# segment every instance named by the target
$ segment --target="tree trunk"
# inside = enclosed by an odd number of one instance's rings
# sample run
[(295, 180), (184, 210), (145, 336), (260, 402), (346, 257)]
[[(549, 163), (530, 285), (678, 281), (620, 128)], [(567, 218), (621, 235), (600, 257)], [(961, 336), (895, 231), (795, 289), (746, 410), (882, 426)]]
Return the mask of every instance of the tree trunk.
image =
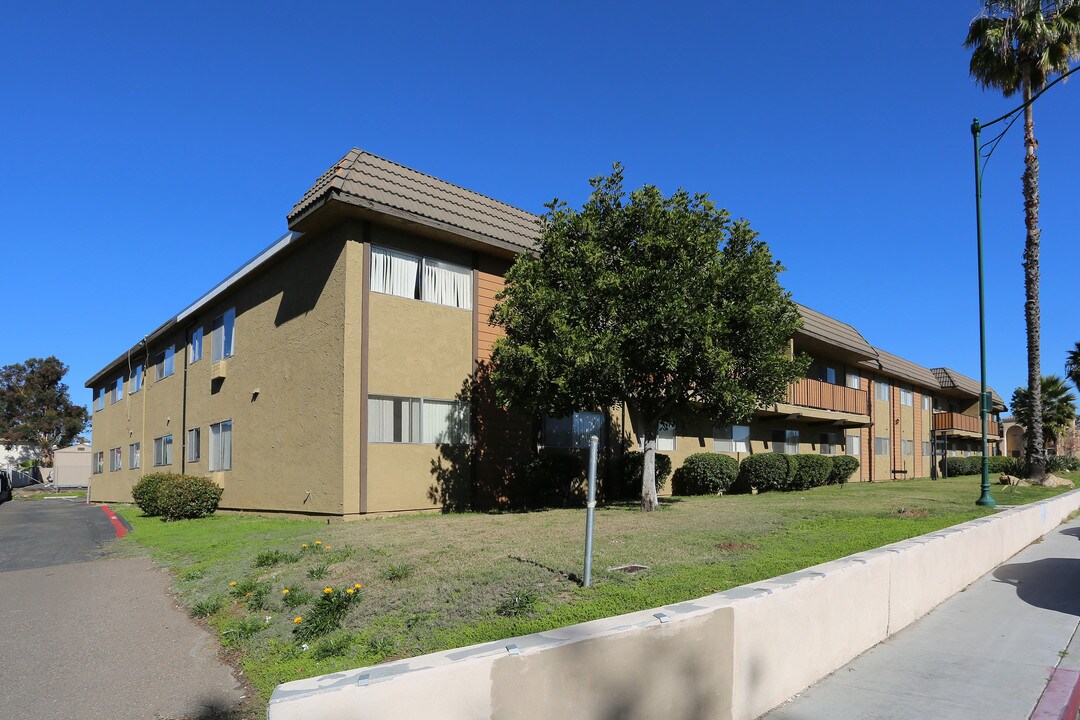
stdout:
[[(1031, 479), (1040, 480), (1045, 476), (1046, 461), (1044, 447), (1041, 384), (1040, 319), (1039, 288), (1039, 253), (1040, 231), (1038, 225), (1039, 204), (1037, 143), (1035, 139), (1032, 108), (1029, 104), (1025, 109), (1024, 139), (1025, 147), (1025, 169), (1023, 175), (1023, 190), (1025, 213), (1026, 237), (1023, 263), (1025, 284), (1025, 312), (1028, 358), (1028, 375), (1031, 422), (1026, 434), (1027, 442), (1026, 452), (1028, 457)], [(1032, 90), (1029, 81), (1025, 78), (1023, 86), (1023, 96), (1026, 103), (1031, 99)]]
[(650, 421), (644, 424), (642, 435), (644, 440), (643, 455), (643, 469), (641, 503), (642, 510), (649, 512), (658, 508), (655, 477), (655, 463), (658, 429), (658, 421)]

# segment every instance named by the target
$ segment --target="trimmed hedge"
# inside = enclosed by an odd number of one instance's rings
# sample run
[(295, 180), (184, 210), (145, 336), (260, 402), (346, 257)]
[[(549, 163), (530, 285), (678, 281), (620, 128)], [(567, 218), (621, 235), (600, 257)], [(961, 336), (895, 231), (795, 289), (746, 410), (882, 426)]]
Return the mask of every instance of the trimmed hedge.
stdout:
[(160, 516), (166, 520), (190, 519), (203, 517), (215, 513), (224, 489), (207, 478), (173, 473), (150, 473), (142, 477), (132, 489), (132, 494), (137, 506), (148, 516)]
[(794, 483), (790, 489), (797, 490), (804, 490), (826, 485), (833, 470), (833, 461), (831, 456), (815, 454), (798, 454)]
[(828, 482), (831, 484), (846, 484), (853, 474), (858, 471), (860, 464), (858, 459), (849, 455), (837, 455), (833, 457), (833, 467)]
[(566, 507), (583, 503), (587, 489), (585, 485), (584, 464), (578, 455), (571, 453), (544, 453), (531, 460), (525, 469), (530, 491), (529, 504), (533, 506)]
[[(640, 451), (628, 451), (623, 455), (622, 469), (623, 491), (625, 497), (630, 498), (640, 497), (644, 459), (644, 453)], [(672, 464), (670, 456), (655, 452), (655, 479), (656, 489), (658, 493), (662, 491), (672, 471)]]
[(736, 480), (740, 465), (735, 458), (725, 455), (712, 453), (695, 453), (684, 459), (683, 465), (676, 470), (672, 477), (672, 492), (676, 495), (698, 495), (721, 494), (727, 491)]
[(792, 489), (795, 479), (798, 461), (796, 456), (776, 453), (764, 453), (748, 456), (742, 460), (734, 489), (740, 492), (783, 490)]

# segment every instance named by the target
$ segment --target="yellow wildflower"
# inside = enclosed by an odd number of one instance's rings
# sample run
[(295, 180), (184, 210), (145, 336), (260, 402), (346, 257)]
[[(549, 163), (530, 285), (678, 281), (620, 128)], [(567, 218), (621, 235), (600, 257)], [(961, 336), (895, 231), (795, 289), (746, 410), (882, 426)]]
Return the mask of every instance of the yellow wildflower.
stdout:
[(230, 587), (234, 587), (238, 585), (237, 581), (231, 581), (229, 584)]
[(320, 540), (316, 540), (315, 543), (315, 545), (322, 545), (322, 541)]
[(355, 589), (351, 588), (350, 588), (346, 590), (347, 594), (351, 595), (355, 593)]
[(291, 591), (287, 588), (286, 588), (282, 590), (282, 594), (284, 595), (288, 595), (290, 592)]
[(329, 594), (333, 592), (332, 588), (330, 587), (325, 587), (324, 589), (324, 593)]
[(354, 583), (354, 588), (358, 590), (362, 588), (362, 586), (360, 583), (356, 583), (355, 585)]
[(331, 549), (329, 545), (325, 546), (324, 545), (324, 549), (327, 551), (330, 551)]
[(302, 616), (298, 616), (293, 619), (293, 624), (298, 624), (302, 622)]
[(302, 549), (306, 549), (308, 546), (308, 544), (306, 543), (302, 543), (301, 546)]

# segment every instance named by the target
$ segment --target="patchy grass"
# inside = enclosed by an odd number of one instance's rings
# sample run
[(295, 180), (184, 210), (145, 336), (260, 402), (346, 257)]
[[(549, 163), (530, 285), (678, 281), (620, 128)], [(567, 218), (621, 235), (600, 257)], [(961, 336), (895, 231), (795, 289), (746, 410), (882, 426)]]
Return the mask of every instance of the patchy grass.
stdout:
[[(176, 588), (185, 604), (202, 614), (237, 656), (249, 679), (265, 697), (280, 682), (475, 643), (484, 642), (690, 599), (785, 573), (980, 517), (991, 512), (974, 505), (980, 490), (977, 476), (934, 481), (919, 479), (825, 487), (799, 493), (665, 499), (659, 512), (644, 515), (632, 504), (603, 507), (596, 512), (592, 588), (584, 589), (577, 580), (582, 566), (584, 511), (573, 509), (514, 514), (393, 515), (328, 526), (320, 522), (227, 515), (170, 523), (144, 517), (133, 507), (122, 512), (136, 530), (119, 544), (123, 552), (150, 556), (177, 572)], [(336, 594), (354, 589), (338, 630), (333, 622), (304, 645), (298, 639), (296, 618), (309, 618), (328, 588)], [(1056, 495), (1060, 489), (993, 486), (992, 493), (1000, 504), (1016, 505)], [(610, 569), (630, 563), (649, 567), (632, 575)]]

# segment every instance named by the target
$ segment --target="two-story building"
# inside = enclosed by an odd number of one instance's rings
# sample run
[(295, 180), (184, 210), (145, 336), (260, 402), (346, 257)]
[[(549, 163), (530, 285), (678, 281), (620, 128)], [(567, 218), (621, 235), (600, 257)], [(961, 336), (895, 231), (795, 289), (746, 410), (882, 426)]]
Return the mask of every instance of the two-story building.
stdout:
[[(452, 493), (495, 500), (510, 494), (516, 463), (541, 448), (580, 447), (594, 431), (603, 436), (608, 459), (636, 445), (632, 424), (615, 409), (544, 419), (520, 418), (497, 407), (486, 388), (484, 376), (499, 329), (487, 320), (515, 255), (533, 250), (538, 227), (536, 215), (356, 149), (325, 173), (287, 215), (289, 232), (178, 314), (128, 348), (85, 383), (93, 392), (93, 500), (126, 501), (139, 476), (154, 469), (209, 476), (223, 487), (222, 508), (342, 516), (435, 508), (450, 503)], [(861, 458), (860, 480), (927, 476), (947, 437), (949, 452), (972, 453), (971, 422), (978, 423), (978, 385), (948, 369), (929, 370), (873, 347), (851, 326), (801, 306), (804, 324), (792, 340), (793, 349), (815, 359), (807, 378), (792, 385), (784, 402), (761, 409), (747, 426), (715, 427), (706, 421), (662, 428), (659, 450), (671, 454), (676, 466), (692, 452), (724, 452), (738, 457), (757, 452), (851, 453)]]

